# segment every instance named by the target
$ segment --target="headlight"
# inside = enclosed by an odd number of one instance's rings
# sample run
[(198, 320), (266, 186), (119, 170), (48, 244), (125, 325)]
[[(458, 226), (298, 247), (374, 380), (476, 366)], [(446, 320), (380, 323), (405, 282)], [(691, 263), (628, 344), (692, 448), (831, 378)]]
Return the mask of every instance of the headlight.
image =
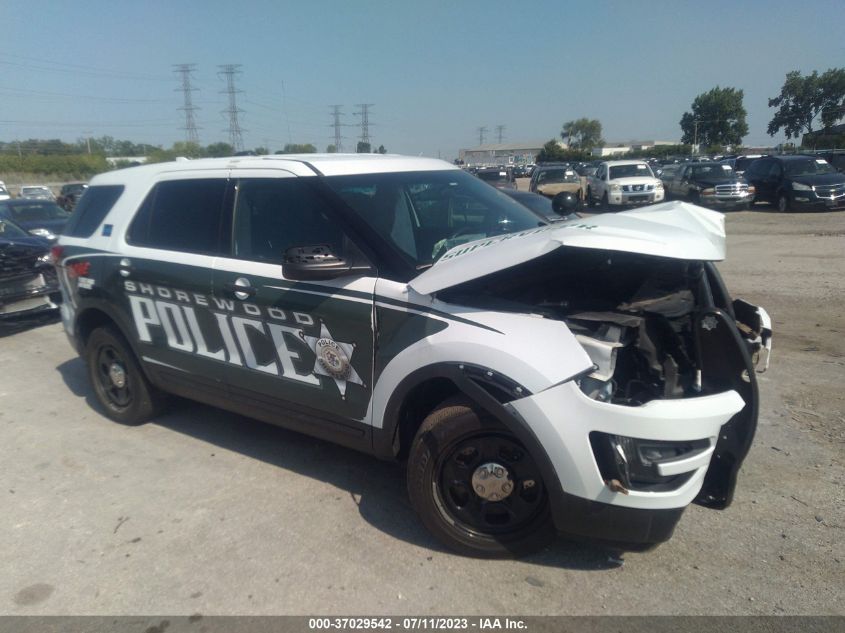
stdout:
[(662, 181), (658, 180), (657, 180), (654, 186), (655, 189), (663, 189), (663, 185)]
[(756, 189), (753, 185), (749, 185), (747, 189), (748, 194), (754, 194), (756, 193)]
[(793, 190), (798, 191), (811, 191), (813, 188), (810, 186), (797, 182), (793, 182), (792, 185)]
[(46, 238), (44, 239), (53, 240), (57, 238), (52, 232), (47, 229), (43, 228), (30, 229), (29, 233), (36, 236)]
[(51, 253), (46, 253), (37, 258), (37, 263), (47, 265), (52, 265), (53, 261)]
[(611, 184), (610, 187), (610, 191), (613, 192), (617, 192), (621, 191), (621, 186), (617, 184)]
[(700, 191), (700, 195), (705, 196), (710, 196), (715, 195), (715, 188), (705, 188)]

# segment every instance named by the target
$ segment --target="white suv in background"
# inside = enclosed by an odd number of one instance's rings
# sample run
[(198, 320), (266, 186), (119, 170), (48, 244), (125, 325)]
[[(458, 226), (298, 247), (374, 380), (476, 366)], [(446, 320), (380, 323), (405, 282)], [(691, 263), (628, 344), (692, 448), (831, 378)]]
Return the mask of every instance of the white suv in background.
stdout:
[(655, 176), (646, 162), (635, 160), (621, 160), (617, 161), (607, 161), (600, 164), (594, 176), (588, 178), (586, 198), (590, 207), (600, 202), (603, 208), (657, 203), (664, 200), (665, 196), (662, 181)]

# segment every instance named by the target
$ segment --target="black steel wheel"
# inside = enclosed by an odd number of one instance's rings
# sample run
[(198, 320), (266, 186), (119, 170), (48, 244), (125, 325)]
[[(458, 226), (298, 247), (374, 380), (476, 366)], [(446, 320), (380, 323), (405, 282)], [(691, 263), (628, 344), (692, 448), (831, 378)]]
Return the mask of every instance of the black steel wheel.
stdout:
[(463, 554), (495, 558), (522, 555), (543, 547), (554, 535), (547, 492), (538, 465), (529, 452), (509, 430), (479, 414), (467, 403), (447, 404), (428, 415), (420, 428), (412, 446), (408, 466), (408, 488), (412, 504), (427, 528), (448, 547)]
[(85, 355), (88, 368), (89, 378), (99, 403), (108, 417), (119, 422), (132, 425), (143, 423), (158, 413), (162, 407), (163, 397), (157, 389), (149, 383), (131, 349), (121, 334), (111, 327), (102, 327), (94, 330), (88, 338)]

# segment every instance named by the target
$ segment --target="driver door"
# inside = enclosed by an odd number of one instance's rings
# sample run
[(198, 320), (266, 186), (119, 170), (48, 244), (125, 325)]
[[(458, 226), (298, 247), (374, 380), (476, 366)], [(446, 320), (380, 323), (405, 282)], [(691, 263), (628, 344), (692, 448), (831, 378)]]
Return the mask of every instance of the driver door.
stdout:
[(231, 363), (226, 372), (228, 398), (243, 405), (246, 414), (355, 447), (369, 441), (369, 422), (366, 417), (373, 381), (373, 301), (376, 273), (305, 282), (285, 278), (282, 265), (286, 249), (295, 246), (329, 244), (336, 253), (347, 252), (350, 241), (333, 217), (334, 212), (314, 188), (316, 179), (299, 178), (281, 170), (259, 170), (232, 173), (235, 189), (231, 243), (228, 254), (216, 259), (212, 281), (214, 300), (226, 323), (240, 353), (237, 363)]

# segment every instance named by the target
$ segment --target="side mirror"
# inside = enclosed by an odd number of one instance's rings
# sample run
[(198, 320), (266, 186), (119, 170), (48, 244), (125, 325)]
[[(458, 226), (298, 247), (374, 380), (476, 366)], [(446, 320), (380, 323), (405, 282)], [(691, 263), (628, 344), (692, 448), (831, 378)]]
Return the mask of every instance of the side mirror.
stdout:
[(282, 272), (285, 278), (290, 280), (315, 281), (328, 280), (350, 275), (364, 274), (372, 270), (369, 265), (356, 265), (334, 253), (332, 247), (326, 244), (307, 246), (293, 246), (286, 250), (282, 267)]

